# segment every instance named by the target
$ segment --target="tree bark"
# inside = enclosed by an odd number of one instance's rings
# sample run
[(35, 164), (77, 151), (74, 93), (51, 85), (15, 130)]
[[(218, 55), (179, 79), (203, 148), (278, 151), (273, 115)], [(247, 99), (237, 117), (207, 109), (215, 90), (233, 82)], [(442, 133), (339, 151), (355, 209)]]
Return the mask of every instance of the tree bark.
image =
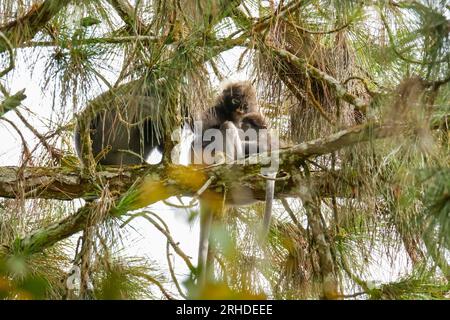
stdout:
[[(210, 177), (214, 177), (214, 182), (209, 187), (212, 191), (218, 186), (230, 187), (236, 183), (251, 188), (255, 199), (265, 200), (265, 181), (260, 175), (261, 163), (265, 163), (263, 156), (257, 164), (248, 165), (230, 164), (206, 167), (173, 165), (137, 166), (126, 168), (106, 168), (96, 174), (98, 179), (95, 185), (90, 181), (83, 181), (80, 170), (64, 168), (28, 168), (6, 167), (0, 168), (0, 196), (13, 198), (20, 192), (19, 185), (25, 188), (25, 198), (50, 198), (64, 200), (71, 200), (76, 198), (95, 199), (99, 197), (102, 185), (107, 185), (111, 192), (119, 198), (109, 214), (118, 216), (130, 210), (138, 209), (175, 195), (194, 195)], [(344, 130), (325, 138), (315, 140), (277, 151), (279, 158), (280, 169), (290, 173), (291, 178), (277, 182), (275, 193), (276, 197), (302, 196), (297, 173), (302, 161), (311, 156), (323, 155), (354, 144), (366, 141), (372, 138), (383, 138), (395, 133), (394, 126), (366, 124)], [(25, 237), (16, 239), (13, 248), (0, 247), (0, 255), (13, 251), (28, 254), (39, 252), (57, 242), (70, 236), (84, 228), (90, 212), (96, 209), (97, 202), (89, 202), (73, 215), (35, 231)], [(335, 195), (333, 186), (327, 185), (328, 181), (336, 181), (336, 173), (329, 172), (333, 177), (320, 176), (307, 182), (310, 189), (317, 195), (322, 191)], [(352, 188), (348, 186), (350, 194)]]
[[(32, 39), (38, 31), (42, 29), (49, 20), (71, 1), (69, 0), (47, 0), (39, 5), (32, 7), (28, 13), (21, 17), (0, 27), (0, 31), (7, 37), (14, 47), (16, 47), (24, 42)], [(0, 53), (1, 53), (8, 49), (6, 44), (0, 41)]]

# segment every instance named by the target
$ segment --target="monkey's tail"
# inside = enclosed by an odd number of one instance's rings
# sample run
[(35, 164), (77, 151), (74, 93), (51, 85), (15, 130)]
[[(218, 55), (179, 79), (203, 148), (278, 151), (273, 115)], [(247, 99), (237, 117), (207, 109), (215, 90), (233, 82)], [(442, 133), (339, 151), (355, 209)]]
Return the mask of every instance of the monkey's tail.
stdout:
[(263, 220), (261, 235), (261, 240), (264, 241), (266, 240), (269, 232), (269, 229), (272, 215), (272, 211), (274, 195), (275, 184), (275, 180), (277, 173), (277, 172), (266, 173), (267, 180), (266, 181), (266, 189), (265, 206), (265, 210)]
[(197, 270), (198, 268), (198, 286), (201, 287), (205, 284), (207, 276), (208, 264), (207, 258), (209, 249), (209, 240), (211, 231), (213, 216), (211, 209), (205, 201), (200, 201), (200, 233)]

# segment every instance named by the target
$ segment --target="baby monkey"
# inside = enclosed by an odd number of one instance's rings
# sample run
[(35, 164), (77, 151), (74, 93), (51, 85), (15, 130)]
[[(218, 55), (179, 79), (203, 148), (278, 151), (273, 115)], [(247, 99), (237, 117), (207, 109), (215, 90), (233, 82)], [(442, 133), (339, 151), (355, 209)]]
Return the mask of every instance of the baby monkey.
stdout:
[[(262, 114), (258, 112), (254, 112), (246, 115), (242, 120), (241, 127), (244, 133), (243, 141), (250, 134), (250, 139), (244, 144), (245, 148), (244, 152), (246, 157), (256, 153), (270, 152), (273, 147), (278, 147), (272, 145), (273, 141), (272, 141), (270, 132), (268, 130), (268, 126), (266, 121)], [(265, 214), (264, 212), (263, 222), (260, 234), (260, 240), (264, 241), (268, 233), (272, 214), (272, 209), (274, 196), (275, 180), (277, 172), (273, 170), (269, 170), (264, 175), (267, 179), (266, 183), (265, 206)]]
[(244, 143), (244, 153), (245, 157), (249, 156), (256, 153), (261, 153), (265, 152), (270, 151), (271, 147), (271, 140), (268, 126), (266, 121), (264, 117), (261, 113), (257, 112), (253, 112), (245, 115), (241, 122), (240, 129), (241, 127), (240, 135), (241, 139)]

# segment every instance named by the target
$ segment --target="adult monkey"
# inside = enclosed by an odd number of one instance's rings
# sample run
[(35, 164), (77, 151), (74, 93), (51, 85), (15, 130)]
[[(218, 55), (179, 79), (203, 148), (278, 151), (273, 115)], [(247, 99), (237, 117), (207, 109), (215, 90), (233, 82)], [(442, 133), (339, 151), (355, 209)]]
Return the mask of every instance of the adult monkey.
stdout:
[[(258, 109), (255, 90), (249, 82), (236, 82), (228, 84), (219, 96), (215, 105), (203, 113), (201, 120), (201, 130), (195, 127), (195, 136), (193, 144), (193, 155), (192, 160), (197, 164), (201, 163), (212, 164), (217, 161), (217, 151), (223, 155), (226, 160), (234, 160), (241, 159), (252, 154), (270, 150), (271, 140), (266, 130), (262, 135), (258, 134), (267, 128), (267, 124)], [(204, 283), (207, 275), (211, 272), (209, 262), (212, 261), (209, 245), (213, 216), (223, 209), (223, 206), (213, 203), (219, 199), (210, 200), (200, 199), (200, 235), (198, 259), (198, 267), (200, 272), (198, 282), (200, 286)], [(231, 197), (225, 204), (230, 206), (251, 204), (256, 201), (252, 196), (251, 191), (241, 187), (237, 186), (231, 188)], [(266, 209), (261, 238), (266, 236), (269, 225), (273, 198), (274, 180), (268, 180), (266, 192)], [(212, 148), (208, 149), (212, 138), (225, 140), (214, 141)], [(252, 131), (253, 135), (245, 135), (241, 129)], [(257, 141), (260, 137), (263, 141)]]
[(92, 144), (92, 155), (100, 165), (131, 165), (142, 164), (154, 149), (163, 150), (163, 139), (166, 128), (171, 125), (171, 120), (160, 106), (166, 105), (169, 98), (164, 92), (162, 84), (157, 81), (142, 78), (109, 90), (91, 101), (80, 115), (75, 133), (75, 147), (79, 157), (82, 158), (82, 144), (86, 143), (80, 130), (80, 121), (87, 121), (89, 133)]
[[(201, 122), (195, 122), (194, 133), (195, 135), (192, 147), (191, 162), (198, 164), (212, 164), (217, 162), (217, 151), (223, 154), (231, 160), (236, 157), (242, 157), (242, 150), (238, 133), (238, 129), (245, 114), (252, 112), (257, 112), (258, 108), (255, 90), (249, 82), (235, 82), (227, 85), (217, 99), (215, 105), (204, 112), (201, 117)], [(203, 195), (200, 201), (200, 233), (198, 257), (198, 262), (197, 266), (199, 270), (198, 286), (202, 286), (205, 281), (207, 275), (210, 271), (207, 261), (211, 261), (208, 257), (209, 245), (213, 216), (219, 214), (222, 209), (221, 204), (213, 203), (221, 200), (209, 201), (205, 200)], [(225, 141), (214, 141), (218, 148), (210, 154), (206, 152), (211, 139), (221, 139), (224, 137)], [(223, 152), (227, 150), (232, 150), (238, 154), (232, 156)]]

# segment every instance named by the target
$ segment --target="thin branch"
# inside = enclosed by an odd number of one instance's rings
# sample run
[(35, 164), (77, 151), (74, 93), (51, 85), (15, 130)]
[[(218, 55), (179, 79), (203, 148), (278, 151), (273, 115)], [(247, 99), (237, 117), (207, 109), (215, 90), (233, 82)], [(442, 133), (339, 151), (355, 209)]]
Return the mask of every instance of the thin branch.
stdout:
[[(175, 242), (170, 233), (166, 228), (162, 228), (157, 222), (147, 215), (152, 213), (148, 212), (150, 211), (144, 211), (133, 215), (123, 223), (121, 227), (123, 227), (124, 226), (137, 217), (141, 217), (145, 219), (149, 222), (166, 237), (167, 240), (173, 248), (176, 253), (184, 260), (189, 269), (193, 272), (195, 271), (195, 268), (191, 262), (189, 257), (181, 250), (176, 242)], [(164, 227), (167, 227), (164, 222)]]
[(348, 22), (341, 26), (337, 27), (337, 28), (325, 31), (314, 30), (310, 30), (302, 27), (298, 25), (294, 25), (294, 27), (299, 29), (303, 31), (304, 32), (311, 34), (329, 34), (338, 32), (350, 26), (353, 21), (348, 21)]
[(27, 120), (18, 110), (14, 110), (16, 114), (23, 123), (39, 140), (42, 144), (47, 150), (52, 158), (58, 160), (60, 160), (61, 156), (57, 153), (55, 151), (53, 147), (47, 142), (45, 137), (38, 132)]
[[(286, 6), (277, 8), (277, 9), (274, 13), (264, 17), (260, 18), (253, 26), (250, 30), (251, 30), (256, 33), (258, 33), (262, 30), (268, 27), (275, 19), (279, 19), (293, 12), (304, 4), (307, 1), (301, 0), (299, 1), (295, 1), (289, 2)], [(281, 1), (280, 4), (282, 3)]]
[[(395, 43), (395, 39), (391, 29), (385, 16), (381, 11), (382, 10), (378, 10), (378, 12), (382, 21), (382, 22), (386, 29), (390, 43), (395, 54), (402, 60), (408, 63), (423, 65), (426, 65), (438, 63), (448, 63), (449, 59), (449, 54), (447, 53), (443, 59), (438, 61), (421, 61), (410, 58), (405, 56), (399, 51), (398, 50)], [(416, 52), (414, 49), (412, 52)]]
[(133, 274), (139, 277), (143, 278), (148, 281), (157, 286), (160, 290), (163, 295), (169, 300), (175, 300), (175, 298), (170, 294), (167, 291), (159, 281), (149, 275), (142, 272), (137, 272), (133, 271)]
[(352, 76), (348, 78), (343, 82), (344, 85), (348, 83), (349, 81), (354, 80), (358, 80), (362, 83), (368, 94), (372, 97), (373, 97), (382, 93), (379, 92), (375, 92), (369, 89), (368, 86), (367, 80), (361, 77), (357, 76)]
[[(127, 36), (107, 37), (109, 36), (101, 37), (88, 38), (80, 39), (76, 40), (76, 45), (82, 45), (105, 44), (122, 44), (134, 42), (157, 43), (162, 39), (154, 36), (138, 35), (133, 36)], [(35, 47), (49, 47), (58, 46), (64, 48), (72, 48), (75, 44), (71, 41), (63, 41), (55, 40), (53, 41), (29, 41), (24, 43), (19, 46), (20, 48)]]
[[(170, 274), (173, 281), (179, 293), (183, 298), (187, 299), (187, 297), (183, 291), (175, 274), (174, 268), (172, 262), (170, 258), (171, 254), (170, 253), (170, 246), (173, 245), (173, 240), (168, 238), (167, 235), (170, 235), (170, 231), (166, 223), (157, 215), (149, 211), (143, 212), (137, 215), (132, 216), (141, 216), (146, 219), (156, 227), (159, 231), (163, 232), (161, 226), (154, 220), (147, 216), (147, 214), (150, 214), (157, 218), (159, 222), (163, 225), (165, 233), (163, 233), (166, 237), (167, 240), (166, 245), (166, 257)], [(178, 251), (182, 252), (180, 248), (177, 245)], [(175, 251), (178, 253), (176, 248), (174, 247)], [(188, 260), (189, 264), (191, 262)]]
[(14, 68), (14, 56), (13, 47), (11, 43), (4, 33), (0, 31), (0, 44), (2, 39), (4, 43), (4, 46), (6, 46), (6, 50), (8, 51), (9, 55), (9, 64), (5, 69), (0, 72), (0, 78), (7, 74), (9, 72)]
[(295, 214), (289, 205), (288, 201), (284, 198), (283, 198), (281, 199), (280, 199), (283, 206), (286, 211), (296, 226), (304, 236), (307, 235), (307, 232), (300, 223)]
[(331, 119), (317, 99), (315, 98), (314, 94), (311, 89), (311, 83), (308, 78), (307, 83), (307, 92), (309, 99), (312, 103), (313, 105), (326, 120), (329, 123), (333, 125), (335, 125), (335, 121)]
[(288, 51), (280, 48), (276, 48), (269, 45), (268, 48), (276, 55), (280, 58), (292, 64), (308, 73), (312, 77), (319, 81), (323, 81), (333, 88), (336, 93), (338, 97), (351, 104), (358, 110), (366, 114), (367, 104), (361, 99), (349, 93), (346, 89), (338, 80), (326, 73), (311, 65), (305, 60), (296, 56)]
[[(183, 291), (175, 274), (174, 268), (172, 262), (170, 258), (171, 254), (170, 253), (170, 246), (172, 246), (178, 255), (184, 259), (184, 257), (187, 257), (176, 244), (176, 247), (174, 247), (174, 243), (172, 238), (169, 239), (168, 234), (170, 237), (170, 231), (166, 223), (157, 215), (149, 211), (145, 212), (144, 211), (142, 217), (146, 218), (150, 222), (160, 231), (165, 235), (167, 240), (166, 247), (166, 256), (171, 277), (179, 293), (183, 298), (187, 299), (187, 297)], [(155, 221), (146, 215), (146, 214), (150, 214), (157, 218), (163, 226), (165, 230), (165, 234), (159, 224)], [(190, 259), (187, 259), (187, 264), (190, 263)], [(180, 251), (182, 254), (184, 255), (180, 255)]]
[(15, 123), (8, 119), (3, 117), (3, 118), (0, 119), (6, 122), (12, 126), (19, 136), (22, 142), (23, 147), (25, 156), (25, 160), (24, 163), (27, 163), (31, 156), (31, 153), (29, 149), (26, 141), (22, 133)]
[(126, 0), (107, 0), (116, 11), (123, 21), (127, 24), (127, 28), (129, 33), (135, 33), (140, 34), (145, 31), (147, 27), (145, 25), (136, 14), (135, 8)]

